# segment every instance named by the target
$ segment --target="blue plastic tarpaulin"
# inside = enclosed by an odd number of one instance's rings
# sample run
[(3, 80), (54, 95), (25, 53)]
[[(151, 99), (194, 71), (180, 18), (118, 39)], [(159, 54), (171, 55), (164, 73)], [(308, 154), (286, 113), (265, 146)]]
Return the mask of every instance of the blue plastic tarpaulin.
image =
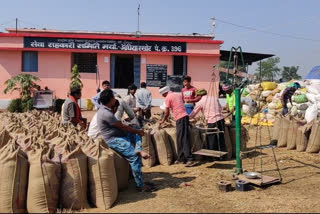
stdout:
[(306, 79), (320, 79), (320, 65), (318, 66), (316, 66), (312, 68), (310, 72), (309, 72), (305, 78)]

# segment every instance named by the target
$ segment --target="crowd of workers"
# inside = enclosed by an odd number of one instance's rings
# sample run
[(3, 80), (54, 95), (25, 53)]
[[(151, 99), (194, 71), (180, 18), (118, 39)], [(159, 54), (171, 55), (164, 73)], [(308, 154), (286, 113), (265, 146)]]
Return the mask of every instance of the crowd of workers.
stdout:
[[(128, 94), (124, 99), (111, 89), (109, 81), (103, 81), (102, 86), (103, 90), (98, 93), (91, 99), (97, 110), (97, 112), (93, 117), (88, 128), (88, 135), (95, 141), (100, 135), (110, 148), (122, 155), (130, 164), (137, 188), (141, 191), (153, 191), (156, 189), (152, 183), (144, 182), (141, 170), (142, 165), (141, 158), (150, 159), (148, 154), (142, 151), (141, 144), (141, 137), (144, 136), (143, 126), (145, 121), (151, 117), (151, 107), (152, 99), (151, 92), (146, 89), (146, 83), (142, 82), (139, 89), (133, 84), (128, 87)], [(229, 85), (223, 85), (221, 88), (226, 95), (227, 104), (224, 108), (228, 114), (224, 115), (223, 110), (219, 102), (219, 95), (215, 93), (208, 93), (204, 89), (198, 90), (191, 85), (191, 77), (185, 76), (183, 82), (184, 87), (180, 93), (170, 91), (169, 86), (164, 86), (159, 89), (160, 94), (164, 97), (164, 103), (162, 106), (164, 113), (162, 119), (158, 122), (160, 127), (166, 121), (170, 113), (176, 122), (176, 129), (178, 149), (178, 157), (175, 164), (185, 164), (186, 167), (191, 167), (197, 164), (194, 160), (192, 155), (189, 131), (189, 120), (194, 118), (200, 112), (202, 112), (207, 122), (207, 128), (216, 128), (223, 133), (210, 134), (206, 136), (208, 149), (212, 150), (225, 151), (224, 132), (225, 126), (224, 119), (231, 115), (234, 121), (235, 111), (235, 95), (233, 91), (233, 87)], [(81, 112), (77, 102), (81, 97), (81, 88), (72, 88), (62, 107), (62, 123), (65, 124), (71, 123), (75, 125), (79, 124), (86, 129), (86, 119), (82, 117)], [(290, 96), (289, 96), (293, 89), (283, 95), (283, 101), (285, 105)], [(257, 104), (251, 100), (244, 100), (249, 105), (254, 106)], [(124, 112), (128, 117), (123, 120)], [(295, 89), (299, 86), (295, 84)]]

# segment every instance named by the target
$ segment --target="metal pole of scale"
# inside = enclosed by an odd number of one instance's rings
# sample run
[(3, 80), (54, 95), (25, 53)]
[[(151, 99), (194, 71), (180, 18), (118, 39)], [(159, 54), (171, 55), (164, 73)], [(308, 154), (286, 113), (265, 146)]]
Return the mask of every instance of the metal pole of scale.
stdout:
[(240, 107), (241, 101), (240, 92), (240, 88), (236, 88), (235, 91), (235, 121), (236, 147), (236, 173), (242, 173), (242, 162), (240, 158), (241, 139), (241, 114), (240, 110), (241, 106)]

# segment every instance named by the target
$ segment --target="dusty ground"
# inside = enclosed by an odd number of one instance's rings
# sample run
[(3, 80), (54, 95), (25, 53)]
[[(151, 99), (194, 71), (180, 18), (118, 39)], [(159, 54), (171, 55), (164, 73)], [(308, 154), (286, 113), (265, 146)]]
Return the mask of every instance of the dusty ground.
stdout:
[[(194, 212), (306, 212), (320, 212), (320, 190), (319, 186), (320, 168), (319, 154), (298, 153), (295, 150), (289, 151), (285, 148), (275, 148), (276, 155), (283, 179), (281, 184), (271, 186), (264, 188), (254, 187), (254, 189), (248, 192), (240, 192), (235, 190), (225, 193), (218, 190), (215, 184), (221, 180), (226, 180), (231, 181), (233, 186), (232, 174), (234, 174), (235, 164), (235, 160), (227, 161), (203, 162), (199, 166), (191, 168), (187, 168), (182, 165), (160, 166), (160, 165), (150, 168), (143, 168), (145, 180), (151, 181), (155, 183), (159, 189), (156, 193), (140, 193), (136, 192), (133, 180), (131, 180), (129, 189), (120, 193), (117, 201), (111, 209), (107, 210), (91, 209), (83, 211), (86, 212)], [(243, 160), (243, 168), (249, 171), (253, 170), (253, 163), (256, 163), (256, 171), (261, 170), (261, 159), (264, 172), (264, 174), (277, 177), (278, 176), (272, 154), (272, 150), (266, 148), (258, 157), (259, 151), (252, 153)], [(249, 149), (261, 143), (255, 140), (256, 127), (249, 128), (250, 139), (247, 146)], [(262, 135), (261, 140), (262, 144), (269, 144), (268, 130), (265, 126), (262, 130)], [(90, 119), (94, 113), (91, 112), (85, 112), (82, 114)]]

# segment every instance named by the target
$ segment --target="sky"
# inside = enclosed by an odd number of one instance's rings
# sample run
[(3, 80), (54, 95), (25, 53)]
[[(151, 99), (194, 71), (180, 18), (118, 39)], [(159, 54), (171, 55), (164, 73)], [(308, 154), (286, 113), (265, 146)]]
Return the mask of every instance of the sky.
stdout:
[[(15, 18), (18, 18), (18, 26), (64, 30), (112, 31), (119, 32), (135, 32), (137, 28), (137, 7), (140, 2), (140, 31), (147, 33), (195, 33), (210, 34), (211, 17), (216, 18), (216, 25), (214, 29), (215, 39), (225, 41), (221, 48), (228, 51), (232, 47), (241, 46), (244, 52), (251, 52), (273, 54), (281, 59), (278, 67), (289, 66), (299, 66), (299, 73), (303, 78), (313, 66), (320, 65), (320, 0), (267, 0), (263, 1), (251, 0), (132, 0), (59, 0), (52, 1), (45, 0), (12, 0), (1, 2), (0, 13), (0, 31), (5, 31), (5, 27), (15, 27)], [(249, 73), (254, 73), (258, 65), (254, 64), (249, 67)]]

